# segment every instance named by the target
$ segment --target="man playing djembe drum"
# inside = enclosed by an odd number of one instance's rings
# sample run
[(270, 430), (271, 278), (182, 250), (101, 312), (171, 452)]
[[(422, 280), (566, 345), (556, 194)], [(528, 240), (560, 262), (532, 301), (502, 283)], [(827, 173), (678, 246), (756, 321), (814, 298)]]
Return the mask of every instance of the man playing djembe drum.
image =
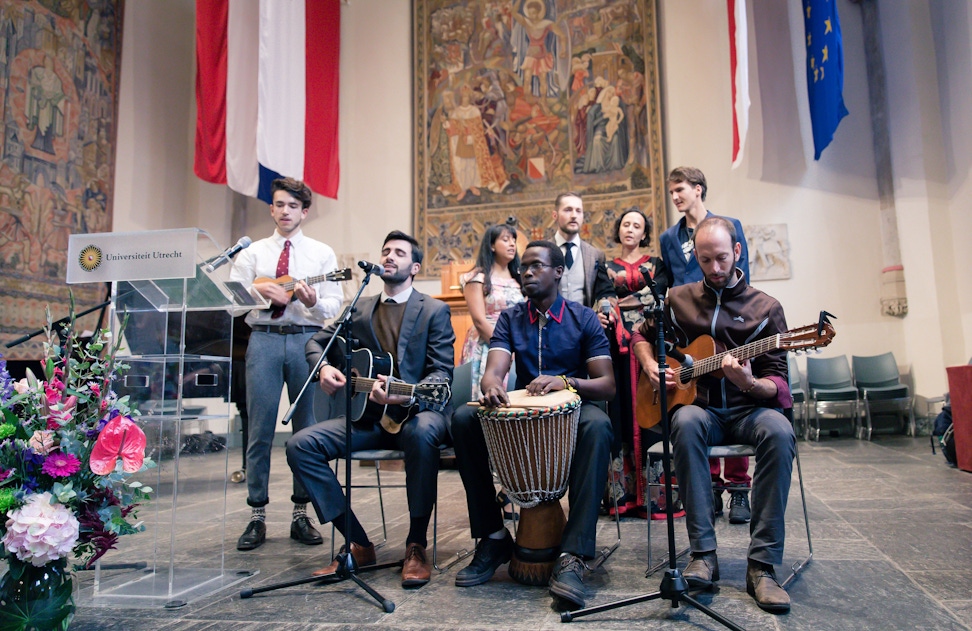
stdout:
[[(611, 399), (616, 393), (608, 341), (594, 311), (578, 303), (564, 300), (559, 294), (559, 282), (565, 268), (564, 256), (554, 242), (536, 240), (527, 245), (521, 260), (522, 289), (529, 300), (502, 312), (495, 328), (481, 385), (480, 405), (493, 408), (510, 404), (503, 382), (515, 353), (518, 386), (532, 395), (543, 395), (566, 389), (574, 391), (583, 399), (579, 417), (575, 451), (569, 474), (569, 516), (564, 527), (560, 550), (549, 583), (550, 593), (570, 608), (584, 607), (585, 591), (583, 581), (586, 559), (594, 558), (597, 517), (608, 471), (612, 428), (609, 417), (590, 401)], [(458, 466), (467, 496), (471, 534), (480, 540), (471, 564), (456, 574), (456, 585), (464, 588), (489, 581), (497, 568), (511, 559), (515, 542), (503, 524), (501, 507), (497, 505), (484, 433), (475, 408), (469, 406), (455, 411), (452, 428)]]

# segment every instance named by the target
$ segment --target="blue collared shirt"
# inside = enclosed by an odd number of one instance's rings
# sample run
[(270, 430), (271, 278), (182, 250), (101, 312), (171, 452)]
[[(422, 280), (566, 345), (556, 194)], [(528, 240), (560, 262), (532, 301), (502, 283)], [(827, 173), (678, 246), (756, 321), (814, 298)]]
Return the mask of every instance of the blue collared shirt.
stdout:
[(516, 389), (522, 389), (540, 374), (564, 376), (588, 379), (587, 364), (595, 359), (611, 359), (609, 342), (594, 311), (576, 302), (565, 300), (559, 295), (546, 313), (547, 321), (541, 330), (539, 314), (531, 301), (516, 305), (502, 312), (494, 329), (490, 344), (490, 351), (515, 353), (517, 380)]

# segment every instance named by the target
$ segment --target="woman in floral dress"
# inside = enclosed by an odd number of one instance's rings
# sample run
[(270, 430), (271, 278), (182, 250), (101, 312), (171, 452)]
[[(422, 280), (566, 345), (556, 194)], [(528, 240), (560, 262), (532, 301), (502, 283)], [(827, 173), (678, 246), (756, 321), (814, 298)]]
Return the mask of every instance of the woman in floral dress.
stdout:
[(480, 380), (484, 372), (490, 339), (500, 313), (505, 309), (525, 300), (521, 292), (518, 267), (520, 262), (516, 247), (516, 229), (508, 224), (498, 224), (487, 229), (482, 241), (475, 268), (461, 277), (460, 281), (473, 323), (466, 336), (461, 357), (461, 364), (472, 362), (472, 400), (478, 400), (481, 395)]

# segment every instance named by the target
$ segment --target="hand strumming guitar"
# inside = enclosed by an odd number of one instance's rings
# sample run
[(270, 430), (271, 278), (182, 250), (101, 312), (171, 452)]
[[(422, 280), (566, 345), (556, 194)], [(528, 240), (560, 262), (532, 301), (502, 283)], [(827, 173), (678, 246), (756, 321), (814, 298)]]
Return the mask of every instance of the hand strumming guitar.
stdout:
[(322, 389), (329, 395), (333, 395), (346, 384), (346, 378), (343, 372), (328, 364), (321, 366), (319, 378), (319, 382)]

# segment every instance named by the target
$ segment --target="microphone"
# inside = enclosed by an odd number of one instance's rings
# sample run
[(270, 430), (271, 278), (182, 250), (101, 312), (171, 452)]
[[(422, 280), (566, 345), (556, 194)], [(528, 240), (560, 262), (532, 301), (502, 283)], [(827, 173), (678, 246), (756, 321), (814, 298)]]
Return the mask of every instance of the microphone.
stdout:
[(251, 245), (252, 241), (248, 236), (242, 236), (235, 245), (227, 249), (215, 258), (210, 261), (204, 268), (206, 272), (211, 273), (223, 265), (227, 263), (241, 251)]
[(665, 351), (667, 356), (674, 359), (684, 366), (691, 366), (694, 362), (693, 358), (682, 353), (673, 343), (666, 340), (665, 343)]
[(376, 264), (361, 260), (362, 261), (358, 261), (357, 265), (368, 274), (382, 275), (383, 268)]

